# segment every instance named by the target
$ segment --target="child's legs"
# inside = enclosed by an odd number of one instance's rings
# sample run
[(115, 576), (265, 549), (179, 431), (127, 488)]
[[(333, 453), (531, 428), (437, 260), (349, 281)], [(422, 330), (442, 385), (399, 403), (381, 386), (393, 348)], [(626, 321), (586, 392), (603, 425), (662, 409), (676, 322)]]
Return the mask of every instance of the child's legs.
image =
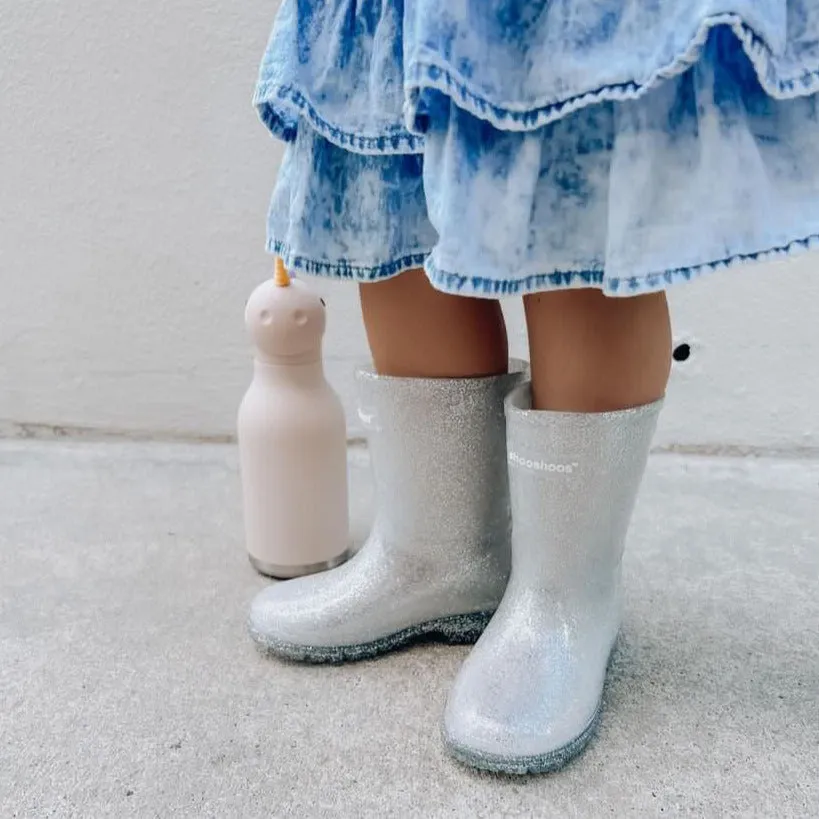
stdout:
[(360, 285), (360, 295), (365, 325), (376, 371), (380, 374), (404, 377), (458, 378), (501, 374), (508, 370), (508, 345), (503, 317), (499, 302), (460, 297), (442, 293), (433, 288), (422, 270), (415, 269), (383, 282)]
[(671, 333), (667, 302), (664, 293), (627, 298), (609, 298), (596, 290), (584, 289), (531, 295), (524, 299), (529, 338), (533, 386), (534, 409), (577, 412), (603, 412), (639, 406), (658, 400), (664, 395), (671, 367)]

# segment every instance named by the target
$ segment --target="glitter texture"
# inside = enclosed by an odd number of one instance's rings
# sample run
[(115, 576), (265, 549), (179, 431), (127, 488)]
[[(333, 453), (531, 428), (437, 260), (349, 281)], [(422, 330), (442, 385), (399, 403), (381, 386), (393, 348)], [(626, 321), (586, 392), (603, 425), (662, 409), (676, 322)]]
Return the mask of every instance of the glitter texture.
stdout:
[(510, 516), (503, 403), (506, 395), (524, 376), (524, 365), (514, 360), (507, 375), (464, 379), (409, 379), (380, 376), (367, 369), (358, 373), (361, 418), (367, 427), (376, 492), (376, 518), (369, 539), (352, 559), (336, 569), (270, 586), (258, 595), (251, 607), (249, 631), (261, 649), (292, 659), (333, 663), (370, 657), (425, 636), (441, 636), (453, 642), (475, 641), (502, 597), (509, 576), (510, 556)]
[(496, 613), (460, 671), (447, 702), (443, 728), (445, 741), (452, 755), (468, 764), (491, 771), (521, 774), (556, 770), (578, 754), (592, 737), (599, 716), (607, 663), (619, 629), (622, 602), (621, 563), (626, 535), (662, 402), (619, 412), (585, 414), (532, 411), (529, 383), (518, 386), (507, 398), (508, 463), (513, 522), (512, 567), (508, 588)]
[(297, 662), (336, 664), (364, 660), (423, 641), (435, 640), (452, 644), (474, 643), (478, 639), (488, 623), (493, 612), (487, 611), (436, 619), (407, 628), (393, 634), (364, 643), (337, 646), (309, 645), (285, 642), (269, 634), (251, 632), (261, 652)]

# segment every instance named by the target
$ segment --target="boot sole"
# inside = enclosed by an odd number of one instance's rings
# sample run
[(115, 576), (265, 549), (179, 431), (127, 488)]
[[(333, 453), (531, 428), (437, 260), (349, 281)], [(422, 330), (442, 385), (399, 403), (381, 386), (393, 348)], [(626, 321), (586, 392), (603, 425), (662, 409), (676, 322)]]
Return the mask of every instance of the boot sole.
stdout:
[(250, 635), (261, 653), (293, 661), (318, 664), (338, 664), (369, 659), (421, 642), (442, 642), (450, 644), (471, 644), (476, 642), (488, 624), (494, 612), (477, 612), (434, 619), (365, 643), (336, 646), (312, 646), (280, 641), (249, 627)]
[(496, 774), (521, 775), (553, 773), (563, 768), (583, 751), (595, 734), (599, 725), (602, 709), (602, 699), (589, 724), (575, 739), (557, 749), (540, 755), (518, 756), (505, 756), (486, 753), (457, 744), (444, 735), (444, 743), (451, 756), (459, 762), (473, 768)]

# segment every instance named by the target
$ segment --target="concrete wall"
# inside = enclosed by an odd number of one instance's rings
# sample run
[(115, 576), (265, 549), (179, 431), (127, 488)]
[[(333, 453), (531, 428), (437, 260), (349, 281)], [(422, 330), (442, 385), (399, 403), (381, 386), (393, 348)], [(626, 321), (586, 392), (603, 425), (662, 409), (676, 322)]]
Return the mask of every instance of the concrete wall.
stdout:
[[(249, 103), (257, 66), (275, 10), (275, 2), (217, 3), (211, 0), (117, 4), (94, 0), (0, 0), (0, 85), (0, 434), (45, 434), (90, 430), (154, 436), (217, 437), (231, 434), (236, 407), (249, 377), (249, 353), (241, 321), (245, 297), (270, 268), (263, 250), (265, 210), (280, 151), (258, 123)], [(819, 447), (819, 260), (808, 256), (800, 261), (720, 274), (673, 292), (677, 336), (692, 343), (693, 355), (676, 369), (660, 436), (661, 444), (746, 446), (789, 449)], [(350, 376), (355, 361), (367, 356), (353, 288), (322, 284), (332, 309), (327, 347), (330, 376), (352, 408)], [(524, 339), (518, 306), (509, 304), (514, 348), (521, 353)]]

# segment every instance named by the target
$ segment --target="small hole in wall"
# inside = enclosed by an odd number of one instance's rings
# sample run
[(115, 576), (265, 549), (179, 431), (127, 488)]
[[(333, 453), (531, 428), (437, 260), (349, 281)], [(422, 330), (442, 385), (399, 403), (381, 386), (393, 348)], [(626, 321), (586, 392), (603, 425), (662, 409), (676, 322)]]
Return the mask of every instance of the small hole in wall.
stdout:
[(691, 346), (687, 343), (683, 343), (676, 346), (673, 351), (673, 358), (675, 362), (685, 362), (691, 357)]

